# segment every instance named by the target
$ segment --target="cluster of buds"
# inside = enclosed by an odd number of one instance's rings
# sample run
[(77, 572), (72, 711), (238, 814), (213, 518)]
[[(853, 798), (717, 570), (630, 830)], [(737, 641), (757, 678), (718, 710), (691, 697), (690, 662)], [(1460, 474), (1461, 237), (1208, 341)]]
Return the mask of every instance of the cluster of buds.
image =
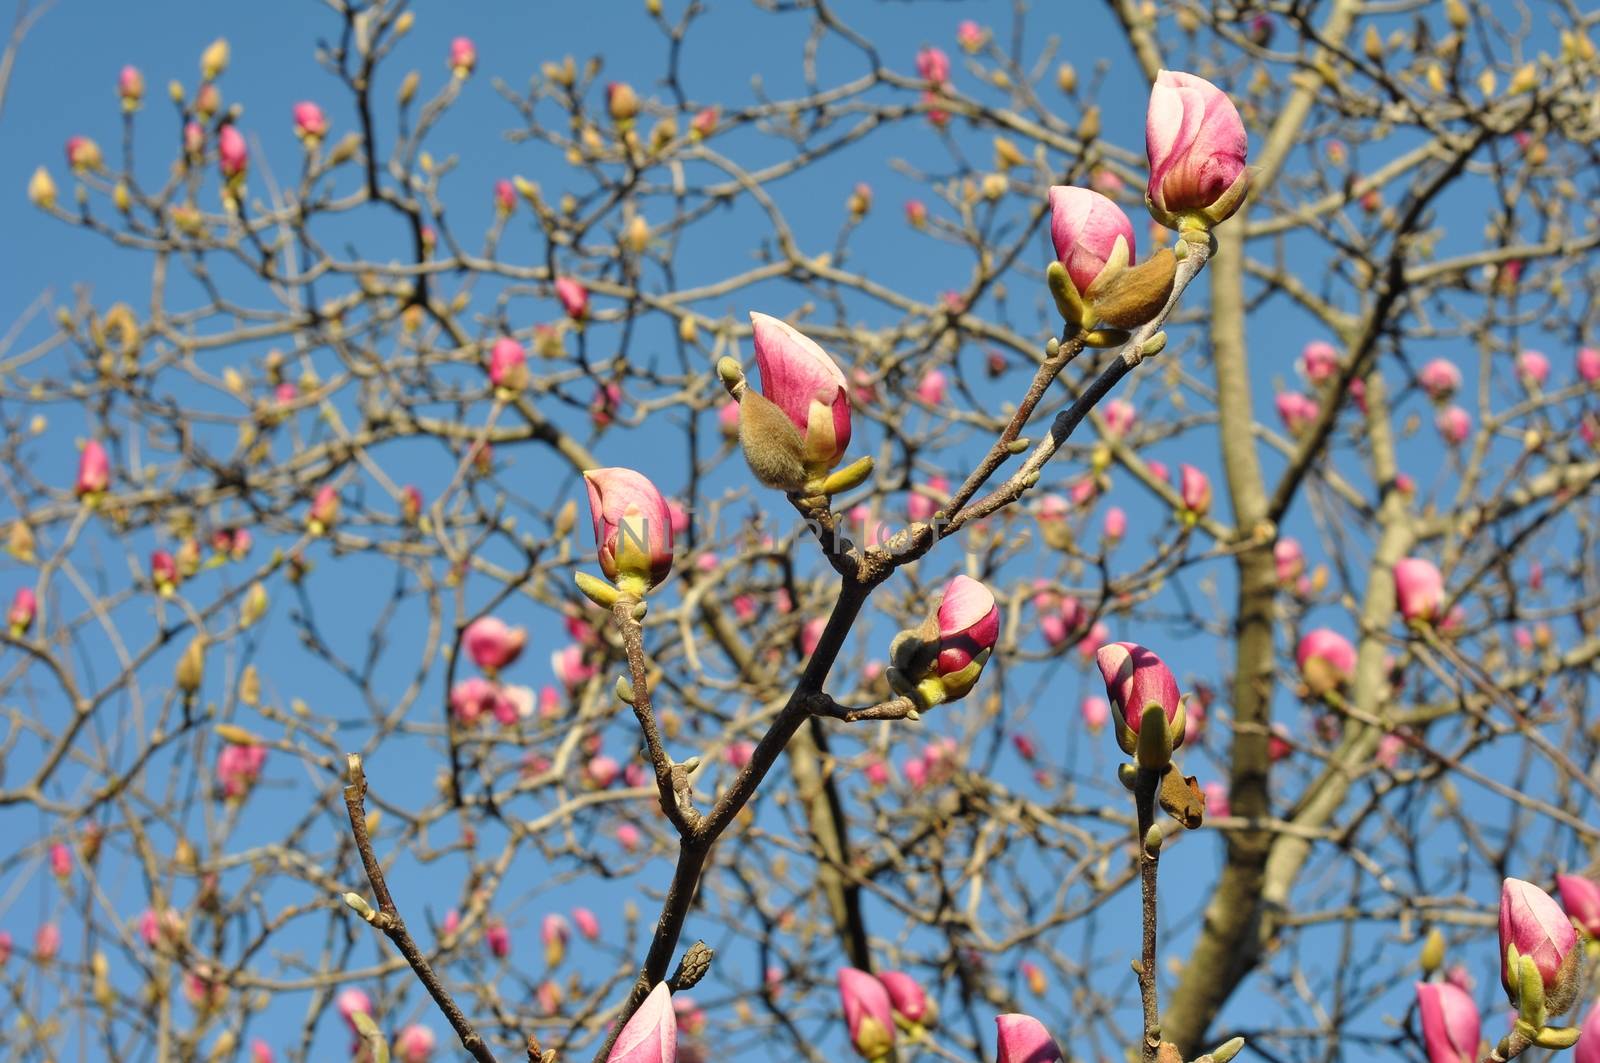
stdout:
[(965, 697), (975, 685), (998, 640), (1000, 626), (999, 609), (990, 590), (980, 582), (960, 574), (947, 585), (938, 608), (919, 627), (901, 632), (891, 644), (887, 679), (893, 691), (912, 700), (919, 711)]
[(886, 971), (876, 975), (851, 967), (839, 970), (838, 985), (851, 1044), (861, 1057), (871, 1062), (887, 1058), (894, 1050), (898, 1031), (909, 1041), (915, 1042), (937, 1023), (937, 1006), (915, 979), (904, 972)]

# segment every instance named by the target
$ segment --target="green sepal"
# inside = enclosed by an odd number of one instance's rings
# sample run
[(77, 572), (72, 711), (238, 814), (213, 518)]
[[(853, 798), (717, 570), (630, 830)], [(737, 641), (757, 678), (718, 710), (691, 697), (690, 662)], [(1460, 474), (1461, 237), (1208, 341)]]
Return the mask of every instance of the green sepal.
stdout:
[(1080, 327), (1084, 322), (1085, 307), (1081, 296), (1072, 282), (1063, 264), (1058, 261), (1052, 261), (1047, 267), (1046, 276), (1048, 285), (1059, 312), (1066, 323), (1075, 328)]
[(1139, 765), (1147, 770), (1161, 772), (1170, 766), (1173, 746), (1168, 730), (1165, 710), (1156, 702), (1148, 702), (1144, 708), (1138, 733), (1136, 754)]
[(865, 481), (872, 474), (874, 463), (872, 456), (865, 456), (840, 469), (834, 471), (822, 480), (816, 493), (825, 496), (829, 496), (853, 489)]
[(575, 582), (582, 593), (597, 605), (609, 610), (620, 599), (620, 592), (611, 584), (584, 571), (576, 571), (574, 575)]
[(1542, 1027), (1532, 1037), (1533, 1042), (1541, 1047), (1554, 1050), (1559, 1050), (1569, 1048), (1576, 1044), (1581, 1032), (1580, 1028), (1574, 1027), (1559, 1028), (1555, 1027)]

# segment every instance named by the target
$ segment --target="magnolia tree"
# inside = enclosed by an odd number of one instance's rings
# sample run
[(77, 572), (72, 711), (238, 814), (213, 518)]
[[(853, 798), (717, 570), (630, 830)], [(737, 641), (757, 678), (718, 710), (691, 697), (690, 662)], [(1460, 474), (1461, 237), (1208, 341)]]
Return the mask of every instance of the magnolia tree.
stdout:
[[(121, 278), (17, 311), (0, 364), (7, 541), (0, 916), (8, 1059), (713, 1060), (1198, 1060), (1380, 1054), (1461, 1063), (1565, 1050), (1600, 1061), (1589, 960), (1600, 932), (1596, 663), (1600, 656), (1600, 416), (1594, 146), (1600, 131), (1593, 13), (1568, 4), (1136, 4), (963, 17), (953, 4), (860, 12), (820, 1), (737, 10), (653, 0), (606, 31), (656, 52), (653, 62), (527, 57), (400, 2), (333, 0), (314, 31), (321, 81), (230, 96), (247, 56), (218, 38), (190, 69), (74, 70), (105, 82), (104, 111), (26, 186), (58, 242), (116, 261)], [(469, 112), (508, 127), (515, 169), (480, 179), (447, 118)]]

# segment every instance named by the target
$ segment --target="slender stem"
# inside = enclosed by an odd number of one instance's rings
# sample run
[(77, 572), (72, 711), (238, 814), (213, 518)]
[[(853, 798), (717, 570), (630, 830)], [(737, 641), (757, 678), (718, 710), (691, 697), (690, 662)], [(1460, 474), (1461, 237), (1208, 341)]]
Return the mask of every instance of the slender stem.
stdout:
[(364, 868), (379, 908), (370, 921), (393, 942), (449, 1022), (466, 1050), (478, 1063), (495, 1063), (495, 1056), (440, 981), (423, 953), (409, 934), (389, 891), (381, 866), (374, 853), (366, 825), (364, 806), (366, 781), (360, 756), (351, 753), (347, 756), (349, 783), (344, 790), (344, 798), (353, 836)]
[(1161, 774), (1140, 768), (1136, 775), (1135, 791), (1140, 869), (1142, 924), (1142, 946), (1138, 977), (1143, 1013), (1142, 1060), (1146, 1063), (1155, 1063), (1161, 1042), (1161, 1035), (1157, 980), (1157, 877), (1160, 847), (1147, 844), (1154, 822), (1155, 797), (1160, 784)]
[(612, 613), (629, 664), (634, 712), (642, 730), (655, 772), (662, 809), (683, 838), (690, 837), (699, 825), (700, 815), (693, 805), (692, 791), (685, 766), (674, 764), (667, 753), (659, 731), (648, 686), (647, 667), (640, 624), (633, 614), (639, 600), (625, 595), (613, 606)]

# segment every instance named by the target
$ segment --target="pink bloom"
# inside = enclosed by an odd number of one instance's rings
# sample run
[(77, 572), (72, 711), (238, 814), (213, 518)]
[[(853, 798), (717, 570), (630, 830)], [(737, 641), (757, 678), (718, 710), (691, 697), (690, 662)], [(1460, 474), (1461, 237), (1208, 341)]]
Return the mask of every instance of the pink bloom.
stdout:
[(809, 620), (802, 626), (799, 637), (801, 653), (808, 658), (815, 652), (826, 626), (827, 621), (825, 617), (816, 617)]
[(1563, 906), (1569, 916), (1589, 937), (1600, 939), (1600, 886), (1590, 879), (1576, 875), (1557, 875), (1557, 882)]
[(493, 919), (486, 924), (484, 933), (486, 945), (493, 956), (498, 959), (507, 959), (511, 950), (511, 939), (509, 931), (504, 922), (498, 919)]
[(749, 764), (754, 754), (755, 744), (748, 740), (739, 740), (730, 744), (725, 751), (725, 759), (730, 766), (737, 770), (741, 770)]
[(1394, 770), (1407, 746), (1405, 739), (1398, 734), (1388, 733), (1381, 738), (1378, 747), (1375, 758), (1378, 764), (1388, 770)]
[(931, 369), (923, 375), (916, 388), (916, 395), (925, 403), (935, 406), (943, 405), (947, 397), (947, 387), (944, 375), (939, 369)]
[(969, 53), (974, 53), (981, 48), (987, 39), (989, 33), (974, 20), (968, 19), (960, 22), (957, 29), (956, 38), (961, 47)]
[(1229, 817), (1232, 811), (1228, 787), (1220, 781), (1212, 780), (1202, 785), (1202, 793), (1205, 805), (1205, 815), (1221, 818)]
[(1580, 379), (1587, 383), (1600, 382), (1600, 349), (1585, 346), (1578, 351), (1576, 357), (1576, 367)]
[(937, 88), (949, 80), (950, 70), (950, 62), (948, 56), (941, 49), (931, 46), (925, 46), (919, 50), (916, 56), (916, 66), (919, 76)]
[(1130, 642), (1116, 642), (1100, 647), (1096, 656), (1108, 697), (1132, 732), (1139, 733), (1145, 706), (1156, 703), (1163, 711), (1169, 724), (1175, 721), (1181, 706), (1180, 692), (1174, 676), (1156, 654), (1144, 647)]
[(1443, 402), (1452, 397), (1461, 386), (1462, 378), (1460, 370), (1452, 363), (1442, 358), (1436, 358), (1427, 363), (1419, 373), (1418, 380), (1424, 391), (1436, 402)]
[(1164, 462), (1157, 460), (1151, 460), (1146, 463), (1149, 470), (1154, 477), (1161, 482), (1170, 483), (1170, 472), (1168, 466)]
[(1276, 577), (1280, 584), (1288, 584), (1297, 580), (1304, 570), (1305, 561), (1303, 551), (1298, 541), (1292, 538), (1280, 538), (1274, 546), (1274, 558)]
[(80, 498), (101, 493), (108, 489), (110, 478), (110, 469), (108, 456), (102, 445), (96, 440), (91, 439), (85, 445), (81, 454), (75, 485), (75, 493)]
[(1542, 353), (1535, 350), (1524, 350), (1517, 356), (1515, 364), (1518, 378), (1525, 388), (1532, 390), (1543, 386), (1548, 378), (1550, 369), (1549, 359)]
[(663, 982), (657, 984), (623, 1028), (608, 1058), (608, 1063), (675, 1063), (677, 1056), (677, 1019), (669, 987)]
[(691, 121), (691, 130), (693, 135), (701, 139), (709, 138), (715, 131), (720, 120), (720, 107), (716, 105), (710, 105), (697, 112)]
[(546, 966), (557, 967), (564, 957), (567, 943), (570, 937), (570, 929), (567, 920), (558, 913), (549, 913), (544, 917), (541, 927), (541, 939), (545, 949)]
[(883, 971), (877, 977), (887, 992), (893, 1012), (912, 1024), (920, 1024), (929, 1015), (930, 1003), (921, 985), (911, 976), (899, 971)]
[(1396, 562), (1393, 568), (1398, 608), (1404, 620), (1430, 622), (1434, 620), (1444, 600), (1444, 589), (1442, 575), (1434, 562), (1421, 558), (1406, 558)]
[(448, 64), (457, 77), (465, 78), (474, 70), (477, 59), (475, 44), (469, 37), (461, 36), (453, 39), (449, 45)]
[(1436, 418), (1436, 428), (1441, 438), (1449, 445), (1458, 446), (1465, 442), (1469, 436), (1472, 428), (1472, 421), (1468, 412), (1458, 405), (1452, 405), (1438, 414)]
[(266, 748), (258, 744), (238, 744), (230, 743), (223, 748), (217, 760), (217, 777), (225, 798), (236, 799), (246, 796), (259, 779), (264, 767)]
[(1321, 340), (1308, 342), (1303, 349), (1300, 362), (1301, 368), (1307, 380), (1314, 384), (1318, 384), (1330, 379), (1338, 373), (1340, 359), (1338, 352), (1331, 343)]
[(1076, 648), (1086, 664), (1091, 660), (1095, 659), (1099, 647), (1103, 645), (1108, 637), (1108, 629), (1104, 622), (1097, 621), (1088, 630), (1084, 636), (1078, 643)]
[(1537, 968), (1546, 993), (1546, 1003), (1551, 1014), (1560, 1016), (1571, 1004), (1575, 990), (1580, 957), (1575, 930), (1566, 913), (1539, 887), (1520, 879), (1506, 878), (1503, 883), (1499, 908), (1499, 936), (1502, 982), (1514, 1007), (1518, 997), (1507, 962), (1507, 952), (1514, 949), (1518, 956), (1530, 956)]
[(1209, 510), (1212, 499), (1212, 491), (1209, 479), (1204, 472), (1191, 465), (1183, 464), (1180, 467), (1180, 498), (1186, 510), (1197, 517), (1202, 516)]
[(1578, 1043), (1574, 1047), (1574, 1063), (1600, 1063), (1600, 1003), (1596, 1003), (1590, 1010), (1582, 1026)]
[(485, 616), (473, 621), (463, 633), (463, 645), (477, 666), (487, 672), (494, 673), (512, 664), (520, 655), (526, 645), (527, 633), (523, 627), (511, 627), (494, 616)]
[(998, 1032), (996, 1063), (1058, 1063), (1062, 1058), (1058, 1048), (1045, 1027), (1038, 1020), (1026, 1015), (1014, 1013), (996, 1016)]
[(597, 789), (607, 789), (616, 781), (621, 769), (617, 761), (610, 756), (601, 755), (591, 758), (585, 766), (584, 773), (586, 780)]
[(65, 880), (71, 876), (73, 863), (71, 851), (63, 842), (56, 842), (51, 845), (49, 852), (49, 862), (51, 873), (59, 879)]
[(868, 763), (863, 770), (869, 784), (875, 788), (880, 788), (886, 786), (890, 780), (889, 766), (882, 759), (874, 759)]
[(1317, 628), (1303, 636), (1297, 647), (1296, 660), (1303, 678), (1315, 694), (1322, 694), (1346, 685), (1353, 679), (1357, 657), (1355, 648), (1345, 637), (1327, 628)]
[(1103, 538), (1108, 544), (1113, 544), (1119, 541), (1124, 537), (1127, 527), (1127, 516), (1122, 508), (1114, 506), (1108, 509), (1105, 515), (1103, 527)]
[(730, 400), (722, 405), (718, 411), (718, 419), (719, 429), (724, 436), (730, 438), (736, 438), (739, 430), (739, 408), (738, 403)]
[(497, 698), (494, 685), (482, 677), (472, 677), (457, 682), (451, 689), (448, 700), (451, 711), (455, 718), (464, 724), (473, 724), (484, 714), (493, 711)]
[[(270, 1046), (263, 1040), (257, 1038), (252, 1040), (250, 1048), (251, 1056), (251, 1063), (274, 1063), (274, 1055)], [(403, 1063), (416, 1063), (411, 1060), (404, 1060)]]
[(1037, 756), (1037, 749), (1032, 738), (1026, 734), (1019, 732), (1012, 736), (1013, 745), (1022, 759), (1028, 762), (1034, 761)]
[(509, 179), (502, 178), (496, 180), (493, 186), (493, 197), (497, 212), (504, 216), (509, 215), (514, 211), (516, 204), (516, 192), (513, 184)]
[(303, 101), (293, 105), (292, 112), (295, 134), (302, 139), (319, 140), (327, 133), (329, 126), (327, 118), (318, 104), (308, 101)]
[(1282, 392), (1276, 396), (1275, 403), (1280, 419), (1291, 435), (1298, 436), (1311, 426), (1319, 413), (1319, 407), (1316, 401), (1298, 392)]
[(220, 171), (224, 178), (231, 179), (242, 177), (246, 171), (248, 159), (248, 151), (244, 138), (235, 125), (231, 123), (223, 126), (218, 135), (218, 158)]
[(53, 922), (46, 922), (37, 929), (34, 940), (34, 950), (36, 959), (41, 962), (50, 962), (59, 951), (61, 943), (61, 934), (57, 925)]
[(352, 987), (342, 991), (337, 995), (335, 1003), (337, 1012), (354, 1031), (355, 1027), (353, 1016), (359, 1013), (372, 1016), (373, 1001), (366, 992), (358, 988)]
[(117, 83), (117, 92), (123, 103), (125, 109), (131, 110), (139, 105), (145, 90), (145, 83), (142, 74), (138, 68), (128, 64), (121, 69)]
[(532, 716), (534, 707), (534, 694), (531, 688), (524, 685), (507, 685), (499, 688), (495, 693), (493, 708), (493, 714), (497, 722), (504, 726), (513, 726), (519, 721)]
[(1113, 270), (1133, 264), (1136, 254), (1136, 243), (1132, 224), (1122, 210), (1110, 199), (1098, 192), (1073, 186), (1054, 186), (1050, 189), (1051, 233), (1056, 255), (1080, 295), (1085, 294), (1110, 265)]
[(436, 1047), (436, 1038), (431, 1028), (420, 1024), (410, 1024), (401, 1030), (396, 1040), (393, 1055), (399, 1063), (429, 1063)]
[(999, 634), (999, 611), (992, 594), (985, 585), (964, 575), (957, 575), (946, 588), (937, 613), (940, 648), (936, 666), (938, 674), (945, 675), (961, 671), (978, 655), (994, 646)]
[(673, 997), (673, 1010), (680, 1030), (691, 1035), (696, 1035), (703, 1031), (706, 1021), (705, 1012), (686, 994)]
[(660, 583), (671, 572), (673, 545), (672, 519), (666, 501), (650, 480), (634, 470), (621, 467), (586, 471), (583, 475), (588, 491), (599, 564), (606, 576), (625, 590), (641, 594)]
[(641, 833), (635, 825), (629, 823), (625, 823), (618, 826), (615, 833), (616, 839), (623, 850), (630, 853), (636, 851), (641, 841)]
[(1475, 1063), (1481, 1038), (1479, 1015), (1470, 995), (1455, 985), (1444, 983), (1417, 983), (1416, 990), (1424, 1043), (1430, 1063)]
[(582, 322), (589, 316), (589, 294), (587, 288), (579, 281), (570, 277), (562, 276), (556, 278), (554, 284), (555, 293), (565, 312), (573, 321)]
[(340, 509), (340, 500), (336, 488), (331, 484), (325, 484), (315, 493), (309, 513), (311, 521), (325, 530), (336, 522)]
[(1081, 716), (1086, 727), (1092, 732), (1098, 732), (1103, 728), (1109, 719), (1110, 708), (1109, 704), (1105, 699), (1091, 696), (1083, 699), (1080, 706)]
[(525, 386), (527, 378), (526, 352), (520, 343), (509, 337), (501, 337), (492, 345), (488, 367), (488, 374), (494, 386), (518, 392)]
[(1122, 399), (1113, 399), (1106, 403), (1103, 413), (1108, 434), (1117, 437), (1125, 436), (1132, 428), (1136, 420), (1136, 413), (1132, 404)]
[(871, 1060), (881, 1057), (893, 1046), (895, 1029), (891, 1002), (885, 986), (870, 974), (852, 967), (844, 967), (838, 973), (838, 983), (851, 1043), (863, 1058)]
[(31, 587), (19, 587), (15, 594), (7, 615), (8, 623), (13, 637), (20, 637), (31, 628), (37, 613), (37, 596)]
[(589, 941), (596, 941), (600, 935), (600, 924), (594, 912), (586, 907), (579, 907), (572, 910), (572, 918), (581, 935)]
[(920, 199), (911, 199), (906, 201), (904, 209), (907, 222), (915, 228), (920, 228), (926, 223), (927, 213), (926, 205)]
[(1186, 213), (1204, 213), (1212, 224), (1224, 220), (1236, 210), (1248, 183), (1246, 130), (1229, 95), (1201, 77), (1182, 72), (1161, 71), (1151, 91), (1146, 120), (1147, 153), (1150, 170), (1147, 195), (1154, 216), (1164, 224)]
[(100, 169), (103, 163), (102, 155), (98, 144), (88, 137), (72, 136), (66, 141), (65, 148), (66, 157), (70, 167), (78, 173)]
[(822, 471), (833, 469), (843, 457), (851, 436), (851, 414), (848, 382), (840, 369), (819, 345), (782, 320), (751, 311), (754, 347), (760, 373), (762, 394), (787, 416), (802, 440), (802, 460)]

